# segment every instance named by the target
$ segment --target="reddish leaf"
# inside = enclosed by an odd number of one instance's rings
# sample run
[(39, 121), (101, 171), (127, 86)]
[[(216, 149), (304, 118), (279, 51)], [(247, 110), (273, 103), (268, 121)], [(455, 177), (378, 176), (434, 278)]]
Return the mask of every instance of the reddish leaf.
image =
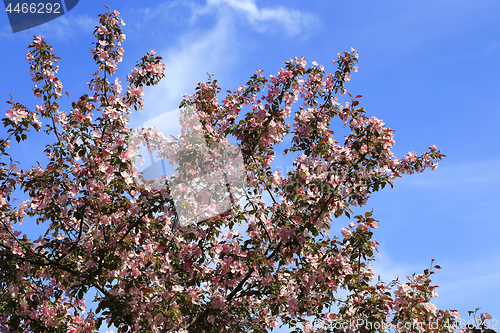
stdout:
[(151, 293), (153, 290), (153, 288), (149, 287), (144, 287), (140, 289), (142, 291), (140, 292), (147, 293)]

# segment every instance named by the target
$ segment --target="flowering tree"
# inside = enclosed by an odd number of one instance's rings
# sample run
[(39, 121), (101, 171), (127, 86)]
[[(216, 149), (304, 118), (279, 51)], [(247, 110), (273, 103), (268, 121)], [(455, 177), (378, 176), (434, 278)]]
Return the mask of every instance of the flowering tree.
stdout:
[[(398, 160), (390, 150), (394, 144), (393, 131), (375, 117), (367, 118), (357, 99), (346, 92), (345, 85), (359, 58), (354, 49), (338, 55), (336, 73), (328, 74), (316, 62), (308, 68), (304, 58), (287, 61), (276, 76), (264, 77), (260, 71), (219, 103), (217, 82), (210, 78), (180, 104), (195, 111), (209, 145), (226, 143), (234, 137), (243, 156), (248, 187), (231, 200), (231, 209), (214, 217), (191, 224), (181, 223), (165, 178), (162, 187), (149, 187), (133, 179), (141, 176), (133, 164), (138, 141), (131, 139), (132, 130), (126, 127), (132, 109), (143, 109), (143, 87), (157, 84), (164, 75), (165, 67), (153, 50), (141, 59), (128, 78), (125, 92), (115, 73), (123, 54), (121, 25), (125, 25), (117, 10), (100, 15), (100, 25), (93, 31), (97, 39), (92, 53), (98, 68), (89, 84), (91, 93), (80, 96), (69, 113), (60, 111), (57, 101), (62, 95), (62, 84), (56, 76), (58, 59), (42, 36), (35, 37), (27, 53), (32, 75), (35, 95), (43, 100), (33, 111), (11, 99), (4, 123), (10, 136), (0, 141), (1, 155), (10, 158), (10, 164), (0, 163), (0, 332), (95, 332), (105, 321), (124, 332), (266, 332), (281, 323), (295, 332), (379, 332), (392, 325), (400, 331), (453, 332), (460, 318), (457, 312), (439, 310), (429, 301), (437, 295), (430, 278), (437, 264), (410, 278), (408, 283), (373, 281), (374, 273), (370, 265), (378, 244), (372, 237), (378, 222), (370, 213), (351, 217), (353, 221), (342, 229), (342, 239), (328, 234), (334, 217), (351, 214), (350, 206), (364, 206), (371, 193), (393, 184), (394, 178), (436, 167), (444, 155), (434, 146), (419, 156), (412, 152)], [(48, 121), (45, 132), (54, 136), (55, 142), (44, 149), (50, 163), (20, 170), (7, 152), (12, 137), (19, 142), (26, 139), (30, 127), (41, 130), (41, 118)], [(287, 136), (293, 141), (284, 154), (294, 158), (294, 169), (283, 174), (271, 167), (276, 147)], [(139, 135), (177, 162), (184, 157), (156, 132), (143, 129)], [(46, 227), (46, 233), (33, 240), (14, 228), (27, 216), (37, 216), (36, 223)], [(329, 124), (337, 116), (351, 131), (342, 146), (335, 140)], [(90, 288), (96, 288), (97, 310), (86, 312), (85, 297)], [(18, 186), (31, 197), (15, 207), (10, 195)], [(486, 330), (487, 313), (482, 315), (477, 329)], [(304, 102), (293, 114), (293, 124), (287, 123), (298, 100)], [(351, 100), (343, 106), (337, 96), (347, 94)], [(337, 295), (342, 288), (350, 293), (344, 300)], [(262, 199), (265, 193), (273, 203), (267, 206)], [(189, 134), (187, 119), (182, 134)]]

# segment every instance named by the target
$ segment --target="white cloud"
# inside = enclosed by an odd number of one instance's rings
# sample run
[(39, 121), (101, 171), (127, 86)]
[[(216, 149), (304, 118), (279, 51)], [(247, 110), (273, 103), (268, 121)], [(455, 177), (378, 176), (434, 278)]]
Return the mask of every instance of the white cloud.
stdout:
[(424, 269), (428, 268), (429, 264), (423, 265), (418, 264), (420, 263), (404, 263), (398, 262), (391, 257), (388, 253), (383, 250), (379, 248), (379, 252), (375, 254), (375, 261), (371, 263), (374, 270), (375, 276), (375, 280), (377, 280), (379, 275), (383, 282), (387, 283), (399, 277), (399, 281), (403, 283), (407, 282), (406, 276), (410, 276), (414, 273), (418, 274), (422, 273)]
[(443, 188), (470, 192), (471, 189), (477, 190), (492, 189), (494, 184), (500, 183), (500, 175), (498, 171), (500, 168), (500, 159), (492, 160), (486, 160), (452, 165), (448, 165), (446, 159), (441, 161), (437, 170), (432, 172), (427, 172), (409, 177), (400, 181), (412, 186), (431, 188)]
[(210, 6), (215, 6), (219, 7), (225, 5), (229, 6), (231, 8), (236, 12), (243, 15), (247, 21), (251, 24), (254, 29), (260, 32), (264, 32), (273, 26), (283, 28), (290, 35), (297, 35), (318, 24), (319, 20), (315, 15), (308, 13), (303, 13), (294, 9), (290, 9), (279, 6), (271, 8), (267, 7), (263, 8), (258, 8), (254, 0), (208, 0), (207, 3)]
[(448, 282), (442, 285), (441, 290), (452, 291), (465, 290), (469, 289), (467, 293), (461, 293), (456, 293), (457, 299), (462, 299), (466, 298), (468, 293), (477, 293), (484, 292), (489, 289), (491, 285), (493, 285), (500, 280), (500, 268), (496, 265), (500, 260), (500, 253), (498, 250), (490, 253), (485, 253), (471, 260), (460, 260), (460, 257), (453, 260), (447, 260), (442, 262), (443, 271), (438, 275), (443, 275), (443, 280), (445, 277)]
[(234, 41), (234, 37), (231, 31), (231, 22), (223, 18), (219, 18), (214, 28), (204, 33), (187, 32), (179, 38), (179, 42), (174, 46), (157, 52), (163, 56), (163, 61), (166, 66), (166, 75), (158, 85), (146, 93), (145, 99), (146, 103), (144, 113), (136, 114), (143, 122), (163, 113), (177, 109), (184, 93), (191, 94), (199, 82), (205, 82), (208, 77), (207, 72), (211, 74), (217, 73), (217, 79), (235, 62), (238, 56), (234, 48), (229, 47)]
[(76, 34), (81, 33), (88, 34), (89, 31), (93, 31), (96, 25), (98, 25), (98, 18), (87, 16), (89, 15), (72, 15), (69, 13), (53, 21), (47, 23), (47, 29), (54, 32), (56, 34), (62, 36), (67, 36), (73, 38)]
[[(168, 15), (169, 20), (174, 20), (176, 26), (181, 25), (182, 34), (177, 38), (177, 42), (170, 45), (165, 49), (158, 51), (167, 67), (166, 76), (159, 85), (150, 91), (146, 91), (146, 101), (145, 112), (133, 115), (133, 121), (139, 120), (136, 126), (162, 113), (177, 109), (184, 93), (191, 94), (199, 82), (207, 81), (207, 73), (216, 74), (219, 81), (224, 80), (224, 74), (229, 74), (241, 57), (240, 52), (243, 52), (242, 41), (235, 26), (239, 15), (243, 15), (255, 30), (263, 32), (269, 29), (279, 29), (290, 35), (295, 35), (306, 31), (318, 20), (314, 15), (283, 7), (259, 8), (253, 0), (238, 1), (228, 0), (208, 0), (206, 4), (201, 6), (191, 2), (173, 2), (169, 4), (162, 3), (152, 8), (141, 8), (142, 14), (149, 19), (153, 16), (162, 16)], [(209, 16), (215, 18), (213, 27), (199, 26), (200, 22)], [(182, 18), (178, 16), (178, 6), (189, 9), (189, 13)]]

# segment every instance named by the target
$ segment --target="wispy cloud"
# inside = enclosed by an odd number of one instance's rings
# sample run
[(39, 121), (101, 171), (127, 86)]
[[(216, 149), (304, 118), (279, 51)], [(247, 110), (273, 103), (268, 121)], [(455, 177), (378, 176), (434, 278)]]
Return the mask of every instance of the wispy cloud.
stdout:
[(494, 41), (487, 44), (482, 48), (465, 53), (457, 55), (452, 59), (456, 60), (460, 60), (462, 61), (471, 60), (477, 60), (487, 58), (495, 54), (496, 53), (500, 53), (500, 43), (496, 41)]
[[(190, 2), (182, 3), (175, 2), (168, 4), (160, 4), (153, 8), (142, 8), (142, 14), (148, 20), (159, 15), (158, 13), (169, 13), (169, 19), (185, 24), (183, 32), (174, 43), (170, 43), (168, 47), (159, 51), (167, 67), (166, 76), (162, 81), (159, 86), (146, 93), (146, 113), (139, 114), (135, 119), (139, 118), (143, 122), (162, 113), (176, 109), (180, 103), (182, 94), (192, 92), (198, 82), (205, 81), (208, 73), (217, 73), (217, 77), (220, 81), (240, 59), (243, 48), (239, 47), (241, 42), (234, 26), (241, 14), (256, 31), (263, 32), (269, 29), (280, 29), (285, 33), (292, 35), (299, 34), (314, 25), (317, 20), (312, 14), (302, 13), (297, 10), (282, 7), (264, 8), (259, 8), (254, 1), (208, 0), (206, 5), (200, 6)], [(213, 27), (207, 30), (200, 30), (197, 26), (197, 21), (201, 21), (210, 16), (214, 22)], [(190, 9), (183, 19), (176, 16), (180, 5)]]
[(98, 25), (98, 21), (96, 18), (85, 15), (72, 15), (72, 13), (68, 13), (68, 14), (48, 23), (47, 24), (47, 30), (51, 31), (55, 34), (66, 37), (74, 38), (75, 35), (85, 33), (83, 34), (88, 34), (89, 31), (93, 31), (96, 25)]
[(89, 31), (92, 31), (99, 21), (95, 18), (85, 15), (78, 15), (72, 12), (38, 26), (13, 34), (9, 25), (3, 26), (0, 31), (0, 39), (15, 39), (19, 38), (19, 35), (37, 35), (50, 36), (51, 38), (66, 39), (73, 38), (80, 34), (88, 34)]
[(163, 61), (166, 65), (166, 75), (159, 85), (145, 95), (146, 105), (145, 110), (147, 114), (139, 113), (140, 120), (145, 121), (158, 115), (178, 108), (184, 93), (192, 93), (198, 82), (206, 81), (208, 77), (207, 73), (218, 73), (218, 77), (235, 61), (238, 56), (234, 49), (229, 47), (234, 40), (234, 36), (231, 32), (231, 21), (219, 17), (215, 27), (202, 34), (196, 34), (187, 32), (181, 36), (176, 44), (158, 52), (163, 57)]
[(440, 286), (437, 291), (439, 295), (435, 302), (441, 308), (445, 308), (458, 309), (463, 318), (467, 318), (467, 311), (473, 310), (477, 307), (481, 307), (484, 311), (488, 312), (495, 318), (499, 317), (498, 307), (494, 305), (500, 296), (498, 288), (491, 287), (497, 285), (500, 278), (500, 269), (497, 264), (500, 259), (500, 252), (496, 251), (491, 253), (485, 253), (471, 260), (461, 260), (461, 258), (455, 258), (452, 260), (443, 260), (440, 264), (443, 268), (434, 276), (433, 282)]
[(439, 168), (433, 172), (426, 172), (404, 179), (405, 184), (417, 187), (450, 189), (452, 188), (460, 190), (461, 189), (470, 192), (472, 186), (474, 190), (481, 190), (485, 188), (492, 188), (494, 184), (500, 184), (500, 175), (498, 171), (500, 168), (500, 158), (493, 160), (488, 160), (452, 165), (445, 165), (446, 161), (441, 162)]
[(286, 8), (281, 6), (259, 8), (256, 4), (254, 0), (208, 0), (207, 5), (219, 7), (225, 5), (231, 8), (235, 13), (243, 16), (251, 25), (257, 31), (264, 32), (270, 29), (282, 29), (290, 35), (294, 36), (304, 32), (306, 30), (314, 27), (319, 24), (319, 19), (314, 15), (309, 13), (305, 13), (295, 9)]
[(379, 252), (375, 254), (375, 261), (371, 263), (374, 270), (376, 280), (379, 275), (381, 280), (387, 283), (399, 277), (399, 281), (403, 283), (407, 282), (406, 276), (410, 276), (414, 273), (421, 274), (425, 268), (428, 268), (428, 264), (424, 265), (420, 263), (410, 263), (406, 261), (403, 263), (396, 260), (390, 255), (385, 251), (379, 248)]

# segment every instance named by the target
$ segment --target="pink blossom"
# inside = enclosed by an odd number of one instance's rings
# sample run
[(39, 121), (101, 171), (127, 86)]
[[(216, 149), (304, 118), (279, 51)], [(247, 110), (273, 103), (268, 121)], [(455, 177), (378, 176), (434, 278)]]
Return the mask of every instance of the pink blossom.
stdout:
[(142, 88), (138, 87), (129, 86), (128, 88), (127, 86), (127, 91), (131, 93), (134, 96), (139, 98), (144, 95), (144, 90)]
[(299, 309), (299, 303), (297, 299), (298, 298), (292, 297), (290, 298), (288, 298), (287, 303), (288, 306), (287, 311), (290, 315), (294, 316)]
[(28, 114), (26, 111), (22, 110), (15, 109), (11, 109), (6, 112), (7, 117), (8, 117), (13, 120), (16, 125), (20, 123), (24, 118), (25, 120), (28, 116)]
[(62, 89), (63, 85), (62, 85), (61, 81), (57, 80), (54, 84), (54, 90), (57, 95), (60, 96), (62, 95)]
[(307, 64), (306, 60), (304, 59), (306, 58), (302, 56), (299, 63), (301, 66), (305, 68), (305, 67)]
[(437, 306), (436, 308), (435, 304), (428, 302), (430, 303), (425, 304), (424, 306), (427, 311), (433, 313), (431, 314), (435, 314), (437, 311)]
[(106, 34), (108, 31), (108, 29), (103, 25), (101, 25), (96, 31), (97, 34)]
[(43, 42), (44, 37), (40, 35), (38, 36), (36, 36), (33, 41), (35, 46), (37, 47), (41, 47), (41, 43)]
[(481, 313), (480, 317), (482, 321), (488, 320), (492, 319), (492, 316), (488, 313), (484, 312), (486, 313)]
[(27, 55), (25, 59), (29, 61), (32, 61), (34, 58), (29, 50), (28, 52), (27, 50)]
[(341, 230), (342, 235), (347, 239), (349, 239), (352, 235), (352, 231), (351, 231), (348, 229), (344, 227)]
[(225, 305), (226, 300), (225, 299), (222, 295), (218, 294), (212, 299), (211, 304), (211, 306), (216, 309), (220, 309), (224, 307)]

